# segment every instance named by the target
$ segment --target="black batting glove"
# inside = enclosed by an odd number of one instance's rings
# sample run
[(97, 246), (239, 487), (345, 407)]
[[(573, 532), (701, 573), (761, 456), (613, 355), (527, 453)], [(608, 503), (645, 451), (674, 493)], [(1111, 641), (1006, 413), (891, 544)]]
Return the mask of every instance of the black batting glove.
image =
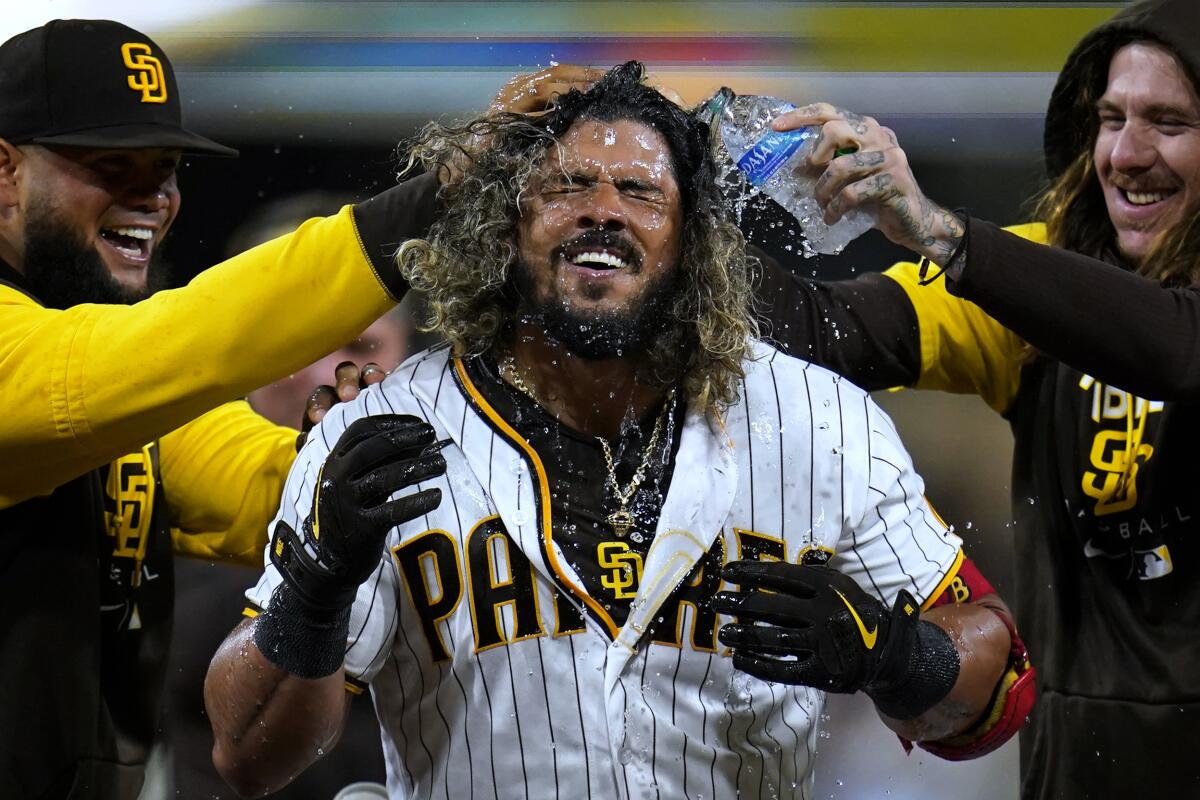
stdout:
[(359, 586), (377, 570), (388, 532), (395, 526), (427, 514), (439, 505), (442, 493), (436, 488), (406, 494), (394, 500), (388, 499), (393, 493), (445, 473), (446, 463), (439, 451), (449, 441), (435, 442), (434, 429), (424, 421), (411, 415), (381, 415), (357, 419), (346, 428), (329, 454), (319, 474), (311, 508), (299, 534), (282, 519), (275, 527), (269, 555), (284, 581), (273, 595), (269, 608), (256, 622), (255, 642), (270, 661), (301, 677), (318, 677), (335, 672), (342, 660), (350, 609)]
[(388, 501), (390, 494), (445, 473), (446, 465), (432, 426), (417, 417), (406, 415), (379, 415), (354, 420), (341, 435), (319, 472), (311, 509), (302, 526), (303, 541), (285, 521), (278, 522), (272, 539), (271, 559), (288, 585), (314, 609), (336, 611), (352, 603), (358, 586), (376, 570), (388, 530), (436, 509), (442, 496), (436, 487)]
[(919, 604), (904, 590), (890, 611), (849, 577), (829, 567), (796, 565), (784, 562), (740, 561), (728, 564), (723, 578), (740, 586), (741, 592), (719, 592), (712, 603), (716, 611), (738, 617), (736, 622), (724, 625), (719, 632), (721, 642), (732, 649), (735, 668), (768, 681), (809, 686), (837, 693), (866, 692), (884, 713), (902, 720), (918, 716), (944, 697), (958, 677), (958, 651), (940, 627), (919, 620)]

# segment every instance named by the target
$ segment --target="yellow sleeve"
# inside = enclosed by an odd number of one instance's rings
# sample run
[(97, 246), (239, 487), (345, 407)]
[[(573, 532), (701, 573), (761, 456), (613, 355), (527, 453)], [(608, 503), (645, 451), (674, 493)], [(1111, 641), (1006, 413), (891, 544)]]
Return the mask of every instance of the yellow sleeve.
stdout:
[[(975, 304), (952, 295), (946, 289), (943, 277), (926, 286), (919, 286), (918, 264), (901, 261), (883, 274), (899, 283), (912, 303), (918, 320), (922, 368), (915, 388), (942, 390), (955, 393), (978, 394), (997, 412), (1004, 413), (1015, 399), (1018, 390), (1022, 357), (1027, 347), (1020, 338), (994, 320)], [(1012, 233), (1034, 241), (1045, 242), (1045, 226), (1037, 223), (1006, 228)]]
[(230, 558), (249, 565), (261, 566), (268, 526), (278, 506), (287, 474), (295, 457), (296, 430), (277, 426), (254, 412), (245, 401), (236, 401), (218, 407), (159, 440), (160, 464), (163, 491), (170, 513), (175, 553), (204, 558)]
[(395, 303), (366, 256), (349, 206), (333, 217), (310, 220), (293, 233), (264, 244), (200, 274), (187, 287), (161, 292), (134, 306), (79, 305), (64, 311), (46, 309), (15, 290), (0, 285), (0, 391), (8, 400), (0, 419), (0, 509), (48, 492), (68, 480), (134, 450), (216, 406), (297, 370), (353, 338)]

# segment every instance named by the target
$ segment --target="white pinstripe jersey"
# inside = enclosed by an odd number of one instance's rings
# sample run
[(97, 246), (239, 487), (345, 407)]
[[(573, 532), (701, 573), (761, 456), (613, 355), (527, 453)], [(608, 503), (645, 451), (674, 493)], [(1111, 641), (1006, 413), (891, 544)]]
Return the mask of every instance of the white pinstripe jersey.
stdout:
[[(433, 513), (392, 530), (376, 575), (361, 587), (353, 609), (345, 662), (348, 676), (370, 685), (383, 733), (390, 795), (396, 798), (645, 798), (810, 797), (814, 750), (824, 694), (814, 689), (771, 684), (734, 671), (730, 656), (713, 639), (721, 619), (675, 592), (680, 585), (717, 589), (714, 562), (707, 583), (698, 566), (704, 558), (782, 557), (794, 562), (813, 547), (834, 553), (830, 562), (890, 607), (902, 587), (925, 603), (947, 586), (961, 562), (960, 543), (931, 510), (891, 421), (862, 390), (826, 371), (757, 343), (739, 401), (716, 431), (698, 414), (688, 412), (657, 531), (625, 626), (613, 627), (599, 598), (588, 597), (550, 528), (548, 491), (540, 459), (490, 407), (445, 347), (416, 355), (353, 402), (336, 406), (313, 432), (292, 470), (279, 514), (297, 530), (310, 507), (316, 472), (347, 423), (366, 414), (409, 413), (425, 419), (457, 445), (446, 448), (447, 474), (419, 488), (441, 487), (443, 500)], [(265, 576), (246, 596), (261, 608), (280, 579), (268, 560)]]

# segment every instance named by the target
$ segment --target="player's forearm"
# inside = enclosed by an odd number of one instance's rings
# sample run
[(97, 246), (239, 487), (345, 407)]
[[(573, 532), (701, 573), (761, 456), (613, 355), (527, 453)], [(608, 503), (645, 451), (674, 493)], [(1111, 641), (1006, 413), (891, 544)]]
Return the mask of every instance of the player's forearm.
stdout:
[(1107, 263), (1055, 247), (1045, 247), (978, 219), (971, 221), (966, 266), (961, 280), (947, 287), (972, 302), (1040, 350), (1099, 380), (1144, 397), (1166, 400), (1190, 400), (1200, 397), (1200, 351), (1194, 345), (1200, 335), (1200, 295), (1195, 286), (1173, 287)]
[(436, 212), (432, 179), (416, 178), (331, 218), (309, 221), (294, 233), (266, 243), (202, 273), (185, 288), (162, 292), (134, 306), (82, 305), (63, 311), (45, 309), (15, 291), (0, 289), (0, 391), (29, 401), (14, 404), (0, 424), (0, 509), (37, 496), (168, 433), (218, 405), (295, 371), (355, 337), (401, 297), (406, 287), (389, 255), (403, 239), (423, 235)]
[(758, 253), (762, 271), (755, 287), (755, 307), (759, 311), (764, 334), (788, 354), (828, 368), (871, 390), (912, 384), (918, 379), (921, 366), (921, 345), (915, 312), (903, 289), (896, 282), (872, 273), (852, 280), (821, 282), (805, 278), (796, 265), (791, 272), (765, 253)]
[(206, 271), (184, 288), (160, 293), (134, 306), (83, 305), (62, 312), (28, 307), (6, 315), (25, 328), (25, 337), (11, 331), (4, 338), (5, 388), (44, 387), (45, 400), (26, 404), (25, 411), (10, 416), (0, 437), (0, 454), (12, 455), (4, 463), (22, 462), (20, 471), (0, 470), (0, 493), (18, 500), (41, 493), (165, 434), (210, 409), (299, 368), (354, 337), (394, 303), (373, 273), (347, 209), (335, 218), (311, 221), (289, 236), (270, 242)]
[(310, 680), (294, 677), (264, 658), (254, 641), (252, 621), (246, 620), (229, 635), (211, 662), (204, 686), (205, 705), (214, 733), (213, 761), (219, 773), (242, 797), (260, 796), (279, 789), (335, 745), (341, 733), (349, 707), (342, 668), (323, 678)]
[(885, 724), (901, 736), (912, 741), (938, 740), (963, 732), (979, 719), (987, 708), (1008, 662), (1011, 641), (1008, 630), (998, 616), (985, 605), (987, 598), (980, 602), (936, 607), (922, 614), (921, 619), (937, 625), (946, 632), (958, 651), (959, 669), (957, 680), (947, 695), (930, 709), (913, 719), (899, 720), (880, 714)]

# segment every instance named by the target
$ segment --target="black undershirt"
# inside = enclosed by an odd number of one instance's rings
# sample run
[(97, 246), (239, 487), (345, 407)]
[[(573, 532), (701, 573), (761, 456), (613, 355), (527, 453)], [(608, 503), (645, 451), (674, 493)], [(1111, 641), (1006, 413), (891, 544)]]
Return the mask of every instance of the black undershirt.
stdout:
[[(598, 439), (564, 425), (534, 401), (500, 378), (491, 357), (476, 357), (465, 362), (467, 373), (486, 399), (538, 454), (548, 475), (552, 534), (570, 565), (580, 577), (588, 594), (599, 602), (619, 628), (625, 621), (638, 585), (632, 559), (621, 554), (632, 551), (643, 561), (650, 547), (673, 470), (685, 404), (678, 396), (670, 407), (641, 484), (627, 504), (635, 522), (627, 537), (618, 538), (606, 518), (620, 507), (608, 480), (608, 468)], [(625, 490), (643, 459), (662, 407), (658, 405), (639, 420), (628, 420), (617, 442), (610, 440), (618, 485)], [(610, 566), (601, 566), (601, 555), (608, 557)], [(612, 567), (614, 556), (622, 566)]]

